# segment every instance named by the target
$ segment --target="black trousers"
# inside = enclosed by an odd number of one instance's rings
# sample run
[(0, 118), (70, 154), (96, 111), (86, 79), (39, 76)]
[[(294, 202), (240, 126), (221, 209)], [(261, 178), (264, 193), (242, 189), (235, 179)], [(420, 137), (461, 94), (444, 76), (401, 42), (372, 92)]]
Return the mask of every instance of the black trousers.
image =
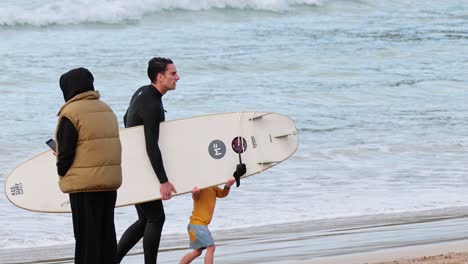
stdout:
[(117, 191), (107, 191), (105, 192), (89, 192), (73, 193), (69, 194), (72, 213), (74, 233), (76, 243), (75, 246), (75, 264), (115, 264), (116, 251), (117, 247), (116, 235), (114, 221), (114, 211), (117, 195)]
[(122, 236), (118, 244), (117, 255), (117, 263), (119, 263), (132, 247), (143, 237), (143, 244), (145, 264), (156, 264), (162, 230), (165, 220), (165, 216), (163, 204), (161, 200), (157, 200), (135, 205), (139, 219), (127, 229)]

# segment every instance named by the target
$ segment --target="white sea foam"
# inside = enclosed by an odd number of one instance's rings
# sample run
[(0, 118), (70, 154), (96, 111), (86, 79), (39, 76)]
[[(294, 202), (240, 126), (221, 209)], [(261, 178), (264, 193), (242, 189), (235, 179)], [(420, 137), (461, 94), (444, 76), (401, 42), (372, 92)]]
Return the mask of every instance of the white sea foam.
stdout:
[(199, 1), (181, 0), (116, 0), (112, 1), (102, 0), (50, 0), (43, 3), (38, 3), (34, 5), (14, 2), (10, 4), (5, 4), (0, 9), (0, 26), (12, 26), (29, 25), (36, 26), (59, 25), (65, 25), (87, 23), (97, 23), (114, 24), (128, 21), (139, 20), (145, 16), (155, 12), (177, 10), (197, 11), (215, 9), (223, 9), (228, 8), (246, 10), (253, 10), (278, 12), (285, 11), (297, 5), (318, 5), (322, 0), (239, 0), (235, 1), (231, 0), (203, 0)]

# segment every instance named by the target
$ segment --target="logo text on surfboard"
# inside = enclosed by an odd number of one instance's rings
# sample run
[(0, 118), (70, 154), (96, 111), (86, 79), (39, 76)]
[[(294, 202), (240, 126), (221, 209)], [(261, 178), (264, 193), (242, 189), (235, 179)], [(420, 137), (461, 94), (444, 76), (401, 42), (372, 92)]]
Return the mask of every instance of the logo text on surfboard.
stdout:
[(20, 195), (24, 194), (22, 183), (15, 183), (14, 185), (10, 186), (10, 189), (11, 195)]
[(208, 150), (211, 157), (215, 159), (219, 159), (223, 158), (226, 152), (226, 147), (224, 143), (220, 140), (213, 140), (209, 145)]

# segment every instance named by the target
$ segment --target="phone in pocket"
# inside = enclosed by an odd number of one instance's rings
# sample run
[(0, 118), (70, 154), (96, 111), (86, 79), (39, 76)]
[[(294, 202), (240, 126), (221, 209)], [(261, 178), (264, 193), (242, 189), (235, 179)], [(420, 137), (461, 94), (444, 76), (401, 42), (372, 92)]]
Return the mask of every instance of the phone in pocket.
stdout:
[(50, 139), (46, 141), (46, 144), (54, 151), (56, 151), (56, 143), (54, 139)]

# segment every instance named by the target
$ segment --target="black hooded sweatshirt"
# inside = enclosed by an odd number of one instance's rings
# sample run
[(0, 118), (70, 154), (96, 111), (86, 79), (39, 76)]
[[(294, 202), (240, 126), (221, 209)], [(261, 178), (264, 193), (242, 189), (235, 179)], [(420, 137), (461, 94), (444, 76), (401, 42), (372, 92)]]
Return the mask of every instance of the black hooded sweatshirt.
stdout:
[[(67, 117), (62, 117), (58, 126), (57, 133), (58, 152), (57, 163), (57, 168), (59, 176), (64, 176), (71, 166), (74, 160), (76, 152), (76, 147), (78, 139), (78, 133), (72, 122)], [(90, 71), (84, 68), (78, 68), (69, 71), (61, 76), (60, 81), (60, 87), (63, 93), (65, 103), (80, 93), (90, 91), (94, 91), (94, 85), (93, 87), (94, 78)]]

